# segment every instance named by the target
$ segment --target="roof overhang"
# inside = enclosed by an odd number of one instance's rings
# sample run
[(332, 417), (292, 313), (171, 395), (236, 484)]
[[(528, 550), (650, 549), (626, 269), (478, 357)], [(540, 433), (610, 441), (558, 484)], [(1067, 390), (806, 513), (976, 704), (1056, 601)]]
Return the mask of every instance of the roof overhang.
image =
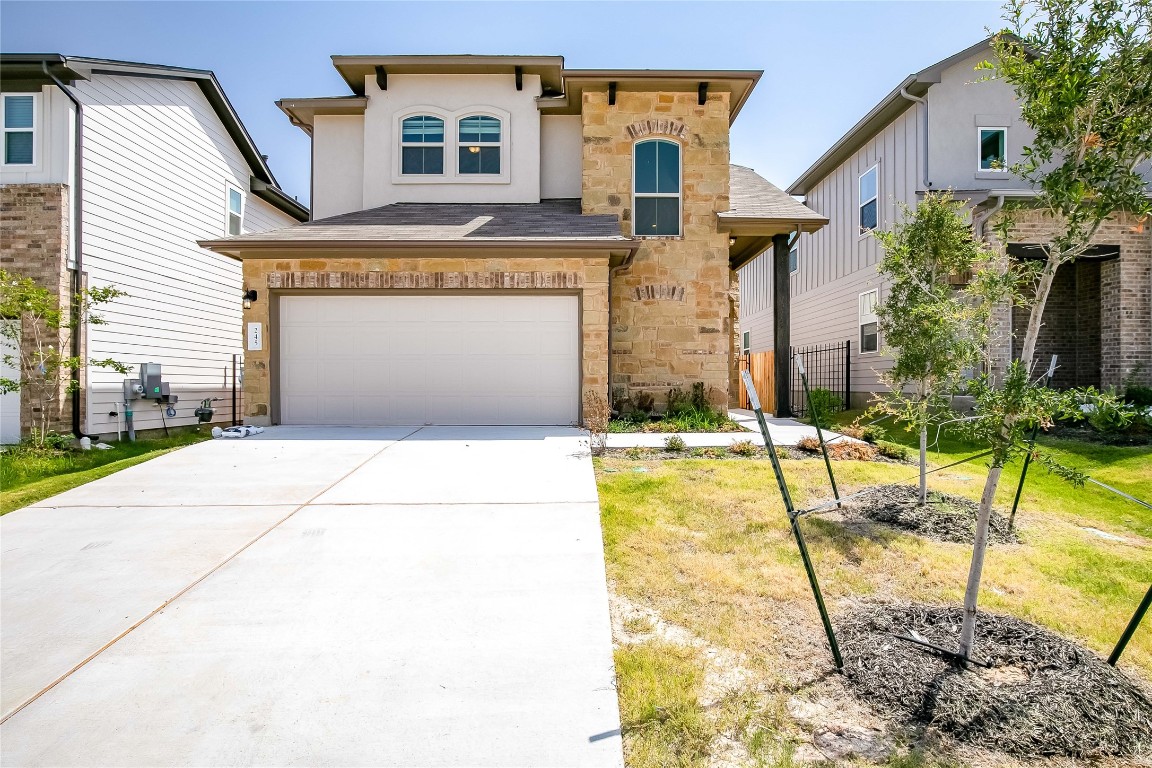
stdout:
[(583, 92), (608, 91), (613, 84), (616, 92), (676, 92), (705, 93), (724, 92), (730, 94), (729, 123), (733, 122), (763, 74), (760, 70), (739, 71), (735, 70), (563, 70), (563, 94), (555, 97), (545, 97), (538, 100), (541, 111), (546, 114), (580, 114)]
[(367, 105), (367, 97), (357, 96), (349, 97), (292, 98), (275, 101), (276, 106), (287, 115), (291, 123), (311, 135), (316, 115), (363, 115)]
[(241, 261), (270, 259), (299, 258), (312, 254), (348, 255), (363, 258), (373, 251), (386, 258), (401, 258), (409, 254), (421, 257), (434, 257), (441, 254), (447, 257), (461, 257), (461, 251), (481, 251), (495, 258), (500, 252), (513, 252), (520, 257), (534, 257), (557, 258), (594, 255), (599, 252), (608, 257), (611, 266), (617, 266), (623, 263), (639, 249), (641, 242), (636, 240), (564, 239), (536, 240), (492, 239), (475, 238), (456, 240), (322, 240), (318, 239), (298, 240), (242, 240), (224, 239), (198, 241), (201, 247)]
[(413, 74), (436, 75), (506, 74), (515, 75), (518, 71), (522, 74), (539, 75), (544, 93), (561, 93), (562, 87), (563, 56), (415, 55), (335, 55), (331, 57), (333, 64), (355, 94), (364, 96), (366, 79), (377, 75), (377, 67), (381, 67), (386, 75), (408, 75)]
[(738, 269), (754, 259), (770, 247), (775, 236), (782, 235), (789, 235), (799, 232), (813, 233), (822, 228), (828, 223), (828, 219), (823, 217), (809, 217), (801, 219), (736, 217), (717, 214), (720, 223), (719, 230), (729, 235), (729, 267), (734, 270)]
[(37, 92), (45, 85), (54, 84), (52, 78), (45, 72), (45, 68), (67, 85), (85, 78), (82, 74), (69, 66), (65, 57), (59, 54), (0, 54), (0, 90), (7, 92)]

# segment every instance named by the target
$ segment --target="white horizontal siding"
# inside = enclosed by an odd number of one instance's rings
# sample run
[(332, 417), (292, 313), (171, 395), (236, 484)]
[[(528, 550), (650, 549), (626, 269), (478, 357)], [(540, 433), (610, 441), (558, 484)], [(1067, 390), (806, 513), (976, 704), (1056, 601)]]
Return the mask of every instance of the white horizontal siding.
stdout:
[[(231, 355), (242, 353), (241, 274), (240, 263), (197, 247), (196, 241), (226, 235), (226, 190), (229, 182), (245, 193), (244, 232), (255, 232), (292, 225), (294, 220), (248, 192), (251, 170), (197, 85), (189, 81), (99, 75), (75, 88), (85, 107), (84, 265), (90, 286), (113, 285), (129, 294), (100, 310), (108, 324), (88, 327), (88, 356), (99, 359), (109, 357), (137, 368), (141, 362), (161, 363), (164, 378), (179, 397), (176, 418), (166, 419), (168, 426), (195, 423), (192, 412), (201, 398), (225, 397), (219, 417), (228, 418)], [(87, 429), (95, 434), (115, 431), (122, 377), (109, 371), (90, 369)], [(161, 428), (161, 409), (146, 401), (134, 404), (137, 429)]]

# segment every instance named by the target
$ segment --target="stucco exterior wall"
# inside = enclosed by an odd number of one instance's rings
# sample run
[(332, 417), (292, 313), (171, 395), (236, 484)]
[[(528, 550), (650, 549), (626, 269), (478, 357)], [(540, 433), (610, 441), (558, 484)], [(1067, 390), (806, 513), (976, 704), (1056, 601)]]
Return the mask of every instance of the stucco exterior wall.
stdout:
[(632, 235), (632, 163), (634, 146), (637, 136), (671, 138), (682, 145), (682, 236), (645, 238), (631, 266), (611, 279), (612, 397), (647, 390), (662, 404), (670, 387), (688, 389), (696, 382), (703, 382), (713, 405), (728, 405), (736, 328), (732, 317), (737, 287), (728, 263), (728, 235), (717, 230), (716, 214), (729, 208), (729, 96), (725, 93), (709, 93), (705, 105), (698, 105), (698, 93), (617, 93), (615, 105), (609, 105), (607, 92), (583, 93), (583, 212), (590, 214), (611, 214), (619, 216), (623, 234)]
[[(363, 167), (363, 207), (367, 209), (398, 202), (452, 202), (535, 203), (540, 201), (540, 114), (535, 100), (541, 91), (539, 75), (523, 75), (523, 90), (516, 91), (514, 75), (398, 75), (389, 77), (387, 90), (381, 90), (373, 77), (366, 78), (367, 105), (364, 116)], [(399, 122), (404, 116), (430, 114), (445, 118), (444, 178), (404, 177), (399, 173)], [(492, 114), (503, 119), (502, 132), (501, 176), (456, 175), (455, 121), (462, 116), (475, 113)]]
[(312, 148), (312, 219), (319, 219), (364, 209), (364, 166), (365, 120), (363, 115), (317, 115), (315, 119)]
[(309, 290), (385, 292), (426, 291), (447, 294), (458, 291), (501, 292), (532, 291), (578, 292), (581, 309), (581, 402), (593, 393), (606, 393), (608, 377), (608, 256), (558, 252), (547, 256), (493, 256), (487, 253), (461, 253), (432, 257), (410, 254), (402, 256), (380, 252), (355, 257), (321, 252), (308, 256), (253, 258), (243, 261), (245, 285), (259, 289), (261, 298), (244, 311), (244, 322), (262, 322), (265, 334), (262, 350), (247, 350), (245, 360), (244, 397), (246, 423), (270, 425), (276, 415), (275, 368), (278, 320), (274, 315), (275, 297), (283, 291)]
[(540, 193), (541, 199), (580, 198), (582, 190), (581, 174), (582, 166), (582, 128), (580, 115), (549, 115), (541, 117)]

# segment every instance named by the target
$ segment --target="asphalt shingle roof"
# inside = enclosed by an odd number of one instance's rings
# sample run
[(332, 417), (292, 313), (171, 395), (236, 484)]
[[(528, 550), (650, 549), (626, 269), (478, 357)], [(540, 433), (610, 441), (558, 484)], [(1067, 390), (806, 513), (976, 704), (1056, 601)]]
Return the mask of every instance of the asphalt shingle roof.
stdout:
[(292, 227), (229, 238), (228, 242), (265, 241), (459, 241), (513, 240), (536, 241), (611, 240), (628, 241), (621, 233), (616, 215), (583, 215), (579, 199), (542, 200), (539, 204), (448, 204), (398, 203), (308, 222)]
[(751, 169), (740, 165), (730, 165), (730, 210), (719, 214), (725, 218), (781, 219), (791, 221), (811, 220), (815, 222), (826, 222), (826, 218), (798, 201)]

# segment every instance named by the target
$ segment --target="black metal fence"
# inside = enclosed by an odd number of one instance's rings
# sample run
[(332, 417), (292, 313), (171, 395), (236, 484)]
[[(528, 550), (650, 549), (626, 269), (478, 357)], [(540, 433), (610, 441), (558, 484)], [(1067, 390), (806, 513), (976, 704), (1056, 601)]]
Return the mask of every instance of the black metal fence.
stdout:
[(840, 409), (849, 409), (851, 386), (851, 340), (838, 343), (790, 347), (789, 368), (789, 385), (791, 397), (791, 409), (794, 416), (806, 416), (809, 406), (796, 361), (797, 356), (801, 358), (808, 377), (809, 388), (814, 391), (818, 389), (827, 390), (840, 400)]

